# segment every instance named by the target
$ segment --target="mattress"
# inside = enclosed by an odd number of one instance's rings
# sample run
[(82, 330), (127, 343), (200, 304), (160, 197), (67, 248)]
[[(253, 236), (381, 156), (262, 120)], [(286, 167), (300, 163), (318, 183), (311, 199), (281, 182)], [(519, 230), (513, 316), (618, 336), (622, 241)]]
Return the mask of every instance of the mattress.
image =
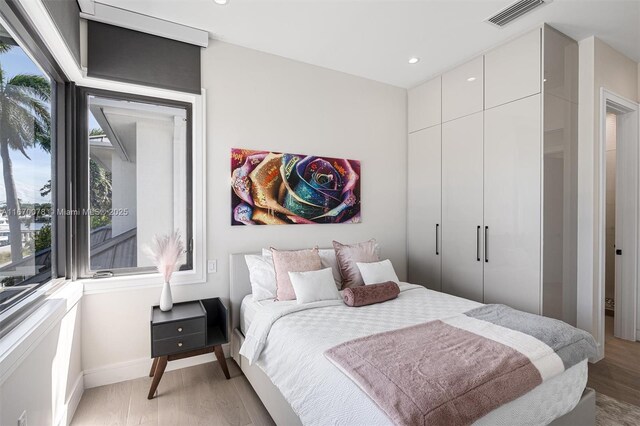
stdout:
[[(256, 362), (279, 390), (305, 425), (337, 424), (342, 425), (382, 425), (391, 424), (389, 420), (373, 401), (353, 382), (322, 355), (326, 350), (341, 343), (363, 336), (417, 324), (467, 311), (482, 304), (413, 285), (412, 289), (402, 291), (397, 299), (379, 304), (356, 308), (350, 308), (345, 305), (322, 307), (298, 311), (282, 317), (273, 324), (261, 354)], [(585, 360), (537, 387), (525, 395), (500, 407), (478, 421), (476, 425), (544, 425), (572, 410), (577, 404), (586, 385), (587, 377), (587, 361)], [(242, 331), (246, 335), (252, 321), (261, 321), (259, 313), (268, 304), (272, 304), (267, 310), (272, 309), (276, 304), (295, 303), (266, 301), (256, 302), (246, 296), (242, 303), (241, 316)]]

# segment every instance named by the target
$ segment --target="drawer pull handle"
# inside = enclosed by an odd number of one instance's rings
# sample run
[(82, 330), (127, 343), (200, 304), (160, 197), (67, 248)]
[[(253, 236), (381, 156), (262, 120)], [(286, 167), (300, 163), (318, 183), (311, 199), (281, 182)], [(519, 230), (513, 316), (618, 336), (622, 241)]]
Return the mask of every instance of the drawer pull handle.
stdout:
[(182, 342), (178, 342), (177, 346), (180, 347), (184, 346), (183, 345), (183, 343)]
[(178, 332), (182, 332), (183, 330), (183, 328), (182, 327), (178, 327), (177, 330)]

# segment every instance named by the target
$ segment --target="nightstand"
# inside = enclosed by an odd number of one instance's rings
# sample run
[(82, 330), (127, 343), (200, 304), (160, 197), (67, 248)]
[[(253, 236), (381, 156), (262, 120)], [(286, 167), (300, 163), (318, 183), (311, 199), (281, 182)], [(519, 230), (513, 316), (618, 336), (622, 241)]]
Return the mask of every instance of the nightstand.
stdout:
[(204, 354), (214, 352), (218, 362), (226, 378), (230, 377), (223, 351), (222, 344), (228, 343), (228, 313), (226, 307), (219, 298), (215, 298), (174, 304), (172, 311), (164, 312), (157, 306), (152, 307), (150, 324), (151, 332), (151, 355), (153, 359), (150, 375), (153, 379), (147, 399), (152, 399), (162, 378), (168, 362), (171, 361)]

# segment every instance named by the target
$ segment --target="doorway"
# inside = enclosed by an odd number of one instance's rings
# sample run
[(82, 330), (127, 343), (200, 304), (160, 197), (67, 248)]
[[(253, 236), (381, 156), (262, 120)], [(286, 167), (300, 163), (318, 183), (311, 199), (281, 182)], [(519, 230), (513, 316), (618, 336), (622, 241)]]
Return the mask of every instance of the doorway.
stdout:
[(640, 227), (639, 204), (640, 172), (640, 158), (639, 139), (640, 129), (638, 104), (602, 89), (599, 121), (600, 125), (599, 147), (600, 153), (600, 166), (597, 175), (600, 189), (598, 243), (599, 258), (598, 291), (596, 300), (597, 330), (596, 336), (599, 347), (598, 362), (589, 364), (588, 385), (600, 393), (636, 405), (640, 405), (640, 366), (637, 361), (640, 356), (640, 344), (637, 333), (640, 306), (638, 284), (638, 271), (640, 248), (638, 238)]
[(638, 104), (627, 100), (603, 89), (601, 97), (602, 101), (600, 118), (602, 158), (601, 191), (600, 251), (601, 255), (600, 285), (599, 342), (606, 355), (605, 336), (610, 335), (612, 325), (613, 337), (633, 341), (637, 340), (636, 324), (638, 316), (638, 234), (639, 226), (638, 201), (640, 152), (638, 146), (639, 123), (638, 118)]

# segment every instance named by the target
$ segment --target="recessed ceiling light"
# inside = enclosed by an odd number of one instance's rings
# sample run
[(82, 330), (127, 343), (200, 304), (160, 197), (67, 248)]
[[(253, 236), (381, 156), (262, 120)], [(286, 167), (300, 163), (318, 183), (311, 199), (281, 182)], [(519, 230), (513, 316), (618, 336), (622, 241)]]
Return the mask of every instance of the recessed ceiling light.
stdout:
[(419, 62), (420, 60), (420, 58), (416, 57), (411, 57), (408, 62), (410, 64), (415, 64)]
[(228, 0), (214, 0), (215, 3), (220, 5), (224, 5), (228, 3)]
[(472, 82), (476, 80), (476, 77), (470, 77), (466, 80), (469, 82)]

